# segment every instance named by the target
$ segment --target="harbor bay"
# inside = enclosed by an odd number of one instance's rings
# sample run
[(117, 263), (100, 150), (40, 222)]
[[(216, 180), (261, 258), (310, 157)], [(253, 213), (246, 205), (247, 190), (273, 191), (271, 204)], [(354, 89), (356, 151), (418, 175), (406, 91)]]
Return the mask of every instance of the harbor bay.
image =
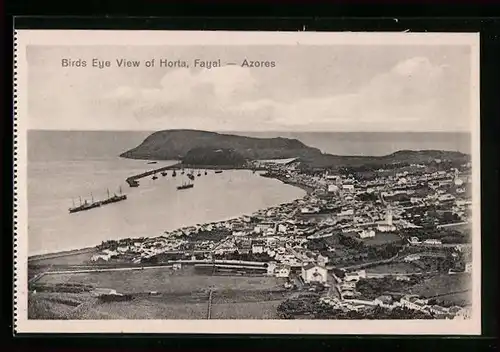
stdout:
[(492, 237), (482, 215), (479, 79), (479, 36), (475, 33), (434, 33), (385, 35), (381, 33), (251, 33), (192, 31), (122, 33), (118, 31), (89, 31), (59, 32), (16, 30), (17, 92), (14, 137), (14, 263), (13, 334), (70, 333), (222, 334), (351, 335), (467, 336), (486, 334), (482, 281), (491, 282), (482, 269), (484, 240)]
[[(178, 228), (228, 219), (300, 198), (305, 194), (304, 190), (270, 178), (265, 178), (246, 170), (231, 170), (221, 174), (216, 171), (210, 171), (197, 182), (197, 186), (187, 193), (176, 192), (176, 188), (182, 186), (186, 178), (172, 177), (171, 170), (165, 178), (158, 172), (159, 179), (154, 180), (149, 176), (141, 180), (141, 188), (130, 188), (126, 181), (131, 176), (177, 165), (178, 161), (155, 161), (135, 160), (117, 157), (120, 153), (142, 141), (150, 132), (90, 131), (49, 131), (33, 130), (28, 132), (28, 181), (29, 215), (28, 230), (30, 255), (44, 254), (95, 246), (103, 241), (135, 237), (154, 237)], [(425, 141), (432, 148), (437, 145), (443, 146), (450, 150), (462, 149), (457, 140), (467, 139), (467, 135), (422, 133), (414, 135), (415, 143)], [(107, 199), (109, 191), (112, 195), (121, 189), (127, 194), (128, 200), (97, 209), (68, 215), (68, 208), (86, 201)], [(341, 152), (347, 133), (317, 133), (318, 148)], [(374, 143), (365, 143), (363, 154), (369, 156), (380, 143), (379, 139), (387, 140), (388, 133), (366, 133)], [(390, 147), (396, 150), (403, 139), (397, 134), (389, 134), (394, 142)], [(304, 133), (301, 137), (309, 142), (313, 139), (314, 133)], [(360, 133), (352, 133), (353, 140), (359, 139)], [(407, 148), (408, 140), (400, 145)], [(364, 148), (357, 146), (358, 153)], [(342, 143), (336, 142), (338, 135)], [(279, 136), (287, 133), (274, 133)]]
[[(29, 255), (43, 254), (94, 246), (106, 240), (138, 237), (159, 237), (163, 232), (186, 226), (223, 220), (253, 212), (260, 209), (288, 202), (303, 196), (305, 191), (272, 179), (265, 178), (246, 170), (228, 170), (217, 175), (213, 170), (197, 178), (195, 187), (185, 192), (176, 191), (188, 178), (172, 177), (172, 171), (165, 178), (159, 174), (157, 180), (148, 177), (141, 180), (141, 187), (130, 189), (125, 181), (127, 177), (164, 166), (174, 165), (178, 161), (160, 161), (150, 165), (146, 161), (118, 158), (119, 152), (137, 143), (128, 133), (76, 132), (47, 132), (33, 131), (34, 137), (29, 140), (31, 161), (28, 166), (28, 217)], [(70, 215), (68, 209), (82, 201), (103, 200), (107, 198), (107, 191), (118, 194), (120, 186), (127, 196), (127, 200)], [(53, 137), (39, 139), (40, 134)], [(144, 134), (138, 133), (139, 141)], [(61, 145), (57, 148), (57, 137)], [(43, 155), (44, 148), (47, 153)]]
[[(403, 150), (383, 156), (332, 156), (287, 139), (257, 140), (212, 133), (174, 130), (158, 134), (120, 156), (78, 158), (78, 150), (73, 150), (67, 159), (30, 162), (30, 196), (37, 195), (29, 223), (30, 249), (34, 252), (29, 261), (30, 316), (84, 319), (157, 319), (166, 315), (173, 319), (304, 319), (368, 319), (374, 314), (381, 319), (465, 319), (471, 315), (470, 156), (456, 151), (430, 150)], [(230, 139), (233, 146), (194, 148), (178, 161), (154, 156), (172, 152), (183, 139), (195, 144), (209, 136), (221, 144)], [(255, 142), (253, 153), (261, 158), (240, 160), (237, 148)], [(292, 149), (302, 157), (262, 159), (262, 155), (290, 154)], [(66, 208), (67, 198), (78, 190), (78, 203)], [(33, 251), (41, 239), (46, 254)], [(290, 150), (274, 149), (267, 144), (286, 145)], [(118, 184), (118, 192), (109, 189), (111, 184)], [(127, 195), (121, 193), (124, 182)], [(330, 166), (317, 167), (326, 161)], [(258, 143), (267, 143), (260, 150)]]

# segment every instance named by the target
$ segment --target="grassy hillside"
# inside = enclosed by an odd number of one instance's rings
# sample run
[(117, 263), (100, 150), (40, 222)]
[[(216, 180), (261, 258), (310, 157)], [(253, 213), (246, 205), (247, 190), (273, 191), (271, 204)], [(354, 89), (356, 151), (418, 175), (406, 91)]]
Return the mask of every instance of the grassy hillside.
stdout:
[[(460, 163), (469, 161), (469, 155), (457, 152), (434, 150), (413, 151), (409, 150), (403, 150), (384, 156), (346, 156), (323, 154), (319, 149), (310, 147), (295, 139), (281, 138), (257, 138), (194, 130), (167, 130), (154, 133), (149, 136), (138, 146), (121, 154), (121, 157), (148, 160), (181, 160), (185, 159), (192, 164), (218, 164), (214, 160), (223, 159), (225, 165), (232, 160), (239, 164), (244, 160), (249, 160), (291, 158), (299, 158), (303, 165), (311, 168), (358, 167), (362, 166), (375, 167), (401, 163), (428, 163), (436, 159)], [(218, 157), (217, 152), (222, 152), (223, 158)]]
[(321, 150), (307, 146), (295, 139), (279, 138), (259, 138), (222, 134), (212, 132), (192, 130), (167, 130), (153, 133), (149, 136), (137, 147), (125, 152), (120, 156), (135, 159), (144, 159), (167, 160), (180, 159), (186, 156), (190, 150), (202, 148), (211, 149), (223, 149), (232, 150), (236, 153), (247, 159), (267, 159), (301, 157), (313, 157), (321, 155)]

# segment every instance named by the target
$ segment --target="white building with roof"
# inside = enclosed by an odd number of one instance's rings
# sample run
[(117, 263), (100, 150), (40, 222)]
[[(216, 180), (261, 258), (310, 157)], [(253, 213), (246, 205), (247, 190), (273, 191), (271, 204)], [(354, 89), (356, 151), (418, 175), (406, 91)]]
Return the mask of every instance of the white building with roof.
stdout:
[(323, 283), (323, 284), (327, 282), (327, 269), (323, 266), (318, 265), (313, 263), (309, 263), (307, 264), (302, 266), (302, 277), (305, 283)]
[(352, 184), (343, 184), (342, 186), (342, 190), (350, 192), (353, 192), (355, 190), (355, 186)]
[(442, 244), (441, 240), (435, 239), (428, 239), (424, 241), (424, 244), (433, 245), (440, 245)]
[(328, 192), (331, 193), (335, 193), (339, 191), (339, 187), (338, 186), (334, 184), (330, 184), (329, 186), (328, 184)]
[(408, 295), (403, 297), (402, 297), (400, 301), (401, 306), (414, 310), (422, 311), (426, 312), (428, 300), (422, 299), (415, 295)]
[(421, 243), (418, 237), (412, 236), (414, 237), (412, 237), (408, 240), (410, 244), (419, 244)]
[(369, 238), (371, 238), (375, 237), (375, 231), (371, 229), (364, 229), (357, 233), (361, 239)]
[(366, 271), (364, 270), (360, 270), (356, 272), (354, 272), (346, 273), (344, 277), (344, 281), (348, 282), (351, 281), (358, 281), (362, 278), (366, 278)]
[(393, 308), (394, 306), (392, 297), (388, 295), (383, 295), (378, 297), (373, 301), (375, 305), (386, 308)]
[(465, 272), (467, 273), (471, 273), (473, 268), (472, 264), (473, 263), (469, 262), (465, 264)]
[(277, 265), (274, 272), (275, 276), (275, 277), (284, 278), (288, 278), (290, 274), (291, 270), (289, 266), (285, 265)]

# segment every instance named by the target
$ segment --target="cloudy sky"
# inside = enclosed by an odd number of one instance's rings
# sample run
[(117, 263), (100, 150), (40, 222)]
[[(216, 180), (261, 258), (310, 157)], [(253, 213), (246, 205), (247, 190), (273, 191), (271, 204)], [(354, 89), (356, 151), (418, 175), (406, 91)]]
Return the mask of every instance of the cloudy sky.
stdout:
[[(148, 130), (186, 128), (222, 131), (468, 131), (471, 119), (470, 49), (466, 46), (366, 46), (323, 46), (298, 45), (294, 46), (114, 46), (29, 46), (27, 50), (28, 70), (29, 128), (71, 130)], [(241, 63), (244, 59), (276, 61), (276, 68), (246, 68), (238, 66), (226, 66), (209, 70), (192, 67), (195, 58)], [(159, 59), (186, 60), (191, 68), (170, 68), (158, 67)], [(87, 68), (60, 67), (63, 58), (87, 60)], [(116, 68), (116, 59), (141, 60), (141, 68)], [(102, 69), (90, 67), (93, 58), (111, 61), (113, 67)], [(153, 57), (157, 67), (145, 68), (143, 62)]]

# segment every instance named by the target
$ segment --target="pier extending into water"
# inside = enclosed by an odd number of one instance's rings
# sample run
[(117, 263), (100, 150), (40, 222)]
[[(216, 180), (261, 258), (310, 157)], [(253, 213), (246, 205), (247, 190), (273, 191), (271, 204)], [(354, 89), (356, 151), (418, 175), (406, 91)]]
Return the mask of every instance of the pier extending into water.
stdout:
[(181, 167), (181, 162), (176, 164), (162, 167), (154, 169), (144, 172), (143, 173), (134, 175), (127, 178), (126, 181), (131, 187), (138, 186), (138, 180), (142, 179), (142, 178), (150, 176), (163, 171), (180, 169)]
[(157, 168), (138, 174), (128, 177), (125, 181), (132, 187), (138, 187), (140, 179), (166, 171), (171, 170), (175, 170), (177, 171), (182, 169), (201, 170), (248, 170), (261, 171), (266, 169), (262, 167), (254, 168), (246, 166), (226, 166), (204, 165), (196, 165), (184, 164), (181, 162), (175, 164), (161, 167)]

